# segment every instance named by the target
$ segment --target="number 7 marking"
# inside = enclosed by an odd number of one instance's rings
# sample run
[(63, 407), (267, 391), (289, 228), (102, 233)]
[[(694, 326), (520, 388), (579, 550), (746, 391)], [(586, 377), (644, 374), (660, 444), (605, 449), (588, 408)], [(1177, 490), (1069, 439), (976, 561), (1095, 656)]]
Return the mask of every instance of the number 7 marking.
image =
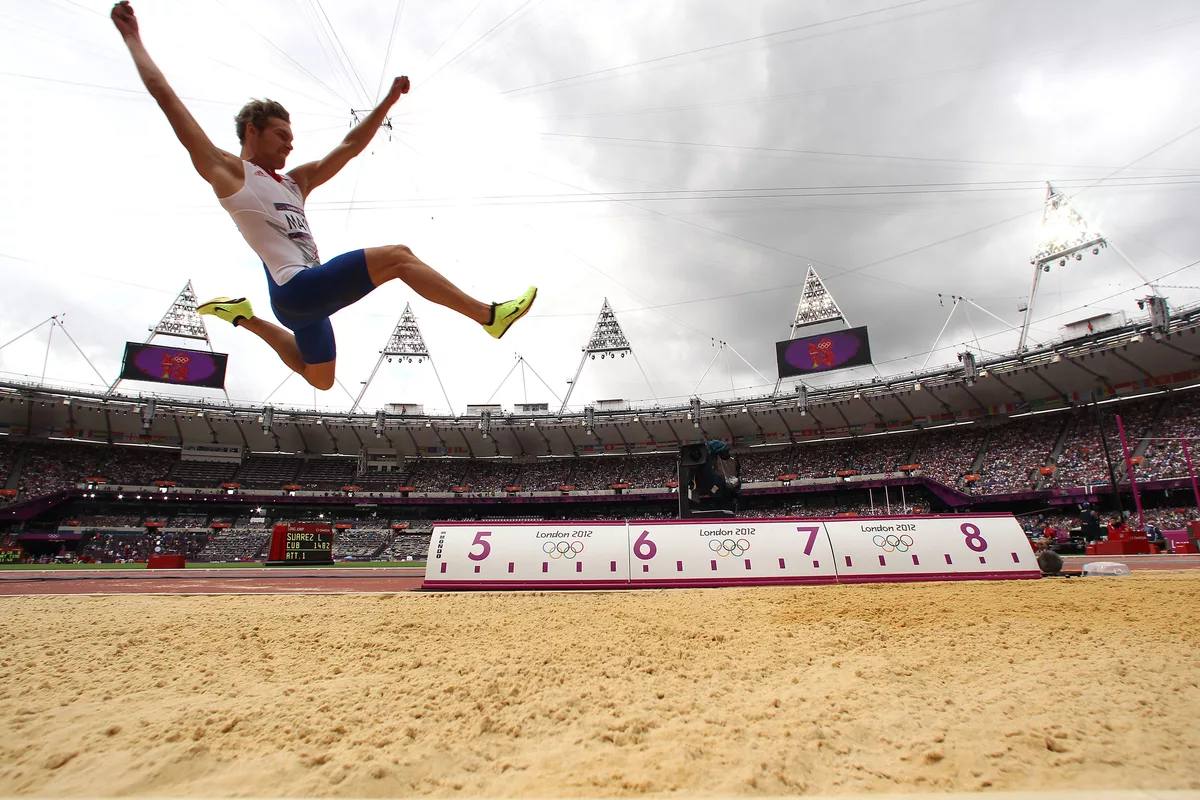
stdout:
[(809, 535), (803, 552), (807, 556), (811, 555), (817, 537), (820, 530), (820, 526), (798, 526), (797, 530), (802, 533), (806, 531)]

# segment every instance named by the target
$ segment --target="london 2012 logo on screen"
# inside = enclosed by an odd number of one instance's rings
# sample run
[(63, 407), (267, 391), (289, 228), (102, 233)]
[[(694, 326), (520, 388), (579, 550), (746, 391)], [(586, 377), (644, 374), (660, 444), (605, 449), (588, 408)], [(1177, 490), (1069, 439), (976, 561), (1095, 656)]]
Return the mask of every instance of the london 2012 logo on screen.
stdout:
[(776, 343), (779, 374), (780, 378), (829, 371), (867, 364), (871, 362), (870, 349), (867, 326), (788, 340)]
[(223, 388), (227, 363), (227, 354), (128, 342), (127, 341), (121, 375), (121, 379), (215, 388)]

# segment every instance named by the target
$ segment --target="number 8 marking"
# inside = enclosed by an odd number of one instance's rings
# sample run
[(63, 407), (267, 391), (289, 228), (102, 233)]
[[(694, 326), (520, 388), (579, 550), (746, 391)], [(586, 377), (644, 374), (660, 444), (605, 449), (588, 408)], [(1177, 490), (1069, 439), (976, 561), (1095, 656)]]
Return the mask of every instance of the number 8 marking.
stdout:
[(979, 527), (971, 523), (963, 523), (960, 527), (960, 531), (965, 537), (964, 542), (968, 548), (976, 552), (982, 552), (986, 550), (988, 545), (986, 540), (982, 537)]

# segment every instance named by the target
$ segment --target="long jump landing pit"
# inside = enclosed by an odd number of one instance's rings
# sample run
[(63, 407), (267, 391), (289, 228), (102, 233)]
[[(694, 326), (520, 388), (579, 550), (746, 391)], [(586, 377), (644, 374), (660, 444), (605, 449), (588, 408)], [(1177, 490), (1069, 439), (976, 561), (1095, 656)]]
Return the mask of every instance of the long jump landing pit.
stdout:
[(1118, 789), (1147, 792), (1200, 789), (1194, 750), (1200, 718), (1199, 578), (1193, 573), (1156, 573), (1114, 578), (588, 593), (4, 597), (5, 636), (0, 647), (0, 794), (54, 796), (494, 796), (773, 795)]

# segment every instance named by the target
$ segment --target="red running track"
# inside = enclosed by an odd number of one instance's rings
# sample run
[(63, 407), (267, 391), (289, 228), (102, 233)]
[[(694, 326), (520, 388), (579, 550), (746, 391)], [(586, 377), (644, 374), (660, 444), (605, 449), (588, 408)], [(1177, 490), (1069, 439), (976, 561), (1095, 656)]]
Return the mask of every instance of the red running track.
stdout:
[[(0, 596), (59, 595), (156, 594), (202, 595), (211, 594), (324, 594), (402, 592), (420, 589), (424, 575), (424, 568), (286, 568), (209, 569), (194, 567), (183, 570), (22, 570), (0, 571)], [(1200, 569), (1200, 555), (1157, 555), (1153, 556), (1064, 556), (1064, 571), (1077, 574), (1084, 564), (1093, 561), (1116, 561), (1128, 564), (1133, 571)]]
[(181, 570), (92, 570), (0, 571), (0, 596), (85, 594), (94, 595), (118, 594), (317, 594), (398, 592), (420, 589), (424, 574), (424, 568), (279, 568), (216, 569), (192, 568)]

